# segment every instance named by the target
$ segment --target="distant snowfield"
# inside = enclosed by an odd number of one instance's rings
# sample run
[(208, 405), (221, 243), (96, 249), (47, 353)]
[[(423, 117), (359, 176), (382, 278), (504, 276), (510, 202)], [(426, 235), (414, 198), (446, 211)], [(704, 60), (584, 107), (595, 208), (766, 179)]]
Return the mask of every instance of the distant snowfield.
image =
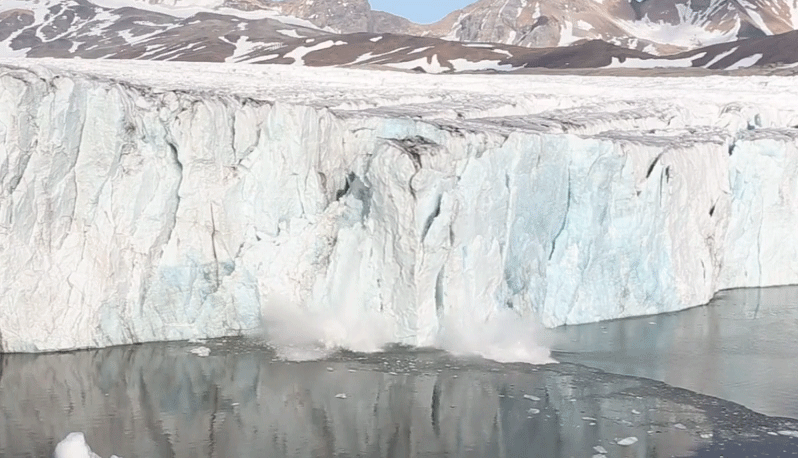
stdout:
[(403, 72), (286, 66), (94, 60), (0, 59), (0, 162), (9, 164), (1, 174), (0, 204), (0, 285), (13, 285), (0, 294), (0, 350), (36, 352), (160, 340), (196, 339), (255, 332), (265, 325), (275, 346), (306, 355), (342, 347), (371, 352), (390, 342), (438, 346), (457, 353), (474, 353), (502, 361), (549, 362), (547, 351), (535, 339), (535, 328), (666, 312), (706, 303), (719, 289), (798, 283), (798, 105), (798, 77), (726, 77), (660, 78), (500, 75), (426, 75)]

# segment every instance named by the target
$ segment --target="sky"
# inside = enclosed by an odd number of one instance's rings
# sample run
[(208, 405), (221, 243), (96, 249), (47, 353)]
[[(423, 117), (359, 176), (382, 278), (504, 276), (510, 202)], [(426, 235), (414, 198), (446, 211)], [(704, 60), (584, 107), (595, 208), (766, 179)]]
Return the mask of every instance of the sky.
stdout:
[(441, 19), (449, 13), (472, 3), (477, 0), (369, 0), (373, 9), (392, 13), (406, 18), (414, 22), (425, 24), (435, 22)]

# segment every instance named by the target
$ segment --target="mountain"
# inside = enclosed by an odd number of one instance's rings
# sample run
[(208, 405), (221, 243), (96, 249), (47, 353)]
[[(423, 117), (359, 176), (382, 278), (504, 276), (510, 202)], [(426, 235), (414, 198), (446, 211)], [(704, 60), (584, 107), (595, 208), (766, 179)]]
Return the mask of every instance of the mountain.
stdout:
[(331, 29), (341, 33), (371, 32), (429, 36), (464, 42), (491, 42), (530, 47), (548, 47), (565, 46), (582, 41), (601, 40), (623, 47), (660, 55), (665, 55), (740, 39), (780, 34), (798, 29), (798, 0), (480, 0), (451, 14), (436, 24), (419, 25), (393, 15), (372, 10), (367, 0), (225, 0), (227, 6), (276, 9), (284, 13), (309, 20), (318, 27)]
[(601, 40), (623, 47), (660, 55), (666, 55), (720, 43), (784, 33), (798, 29), (798, 0), (479, 0), (463, 9), (454, 12), (435, 24), (420, 25), (391, 14), (373, 10), (367, 0), (130, 0), (150, 5), (228, 7), (251, 11), (268, 10), (310, 21), (315, 27), (338, 33), (387, 33), (434, 37), (463, 42), (491, 42), (529, 47), (558, 47), (591, 40)]
[(266, 8), (278, 10), (284, 14), (306, 19), (318, 27), (332, 30), (342, 33), (372, 32), (379, 33), (418, 34), (424, 33), (424, 28), (404, 18), (389, 13), (373, 10), (367, 0), (283, 0), (279, 1), (257, 0), (226, 0), (225, 5), (245, 9), (261, 9)]
[[(309, 22), (271, 10), (245, 12), (234, 9), (213, 10), (201, 7), (175, 9), (141, 2), (121, 2), (117, 0), (98, 0), (91, 2), (84, 0), (3, 0), (0, 4), (0, 55), (10, 57), (67, 57), (199, 61), (236, 61), (251, 51), (280, 47), (285, 41), (302, 37), (315, 37), (326, 33)], [(181, 0), (169, 0), (176, 3)]]
[[(352, 0), (339, 12), (337, 0), (309, 2), (297, 0), (285, 0), (280, 7), (257, 0), (192, 0), (189, 5), (177, 0), (165, 0), (161, 4), (129, 0), (4, 0), (0, 5), (0, 57), (60, 57), (266, 63), (323, 66), (337, 65), (379, 67), (436, 73), (483, 71), (523, 71), (530, 68), (574, 69), (579, 68), (601, 68), (702, 67), (716, 70), (798, 62), (798, 32), (792, 31), (777, 35), (758, 34), (753, 38), (714, 45), (661, 57), (638, 49), (623, 47), (609, 40), (580, 40), (570, 46), (530, 47), (502, 43), (466, 42), (435, 37), (390, 33), (339, 33), (332, 25), (341, 26), (347, 17), (350, 28), (371, 27), (368, 22), (380, 17), (370, 10), (365, 0)], [(488, 28), (499, 34), (502, 27)], [(649, 16), (654, 12), (639, 10)], [(488, 37), (498, 41), (499, 35)]]
[(494, 42), (533, 47), (565, 46), (583, 40), (598, 39), (624, 47), (656, 54), (667, 54), (740, 39), (784, 33), (798, 28), (798, 0), (480, 0), (466, 8), (454, 12), (438, 23), (430, 26), (430, 34), (460, 41)]
[(659, 56), (625, 48), (599, 40), (593, 40), (565, 47), (533, 48), (492, 43), (468, 43), (448, 41), (437, 38), (387, 34), (359, 34), (331, 35), (292, 41), (279, 48), (248, 54), (248, 61), (255, 63), (299, 64), (310, 66), (338, 66), (385, 67), (419, 72), (436, 73), (487, 71), (517, 72), (535, 68), (560, 69), (601, 69), (702, 68), (716, 70), (735, 70), (744, 68), (781, 65), (798, 67), (798, 30), (784, 34), (740, 40), (706, 47), (669, 56)]

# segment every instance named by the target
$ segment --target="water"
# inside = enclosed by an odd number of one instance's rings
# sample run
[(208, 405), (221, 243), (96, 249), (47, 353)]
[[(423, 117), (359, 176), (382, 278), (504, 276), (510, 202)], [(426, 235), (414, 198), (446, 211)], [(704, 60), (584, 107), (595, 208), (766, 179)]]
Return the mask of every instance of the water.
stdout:
[[(114, 453), (124, 457), (534, 457), (591, 457), (603, 448), (613, 457), (798, 456), (798, 439), (786, 435), (798, 430), (798, 421), (765, 416), (734, 403), (696, 393), (724, 389), (765, 406), (790, 405), (796, 390), (788, 383), (794, 359), (788, 344), (795, 334), (793, 318), (798, 288), (723, 293), (711, 306), (671, 315), (560, 329), (555, 355), (578, 362), (546, 365), (502, 364), (482, 359), (456, 357), (440, 351), (397, 348), (378, 354), (338, 353), (322, 361), (286, 362), (258, 343), (238, 338), (203, 343), (211, 352), (206, 358), (191, 353), (200, 344), (168, 343), (46, 355), (0, 355), (0, 457), (47, 457), (69, 432), (82, 430), (94, 451), (105, 458)], [(653, 380), (668, 378), (683, 385), (695, 385), (693, 392)], [(611, 374), (584, 364), (613, 370), (626, 375)], [(633, 445), (618, 445), (628, 438), (638, 439)]]
[(675, 313), (578, 326), (563, 327), (555, 330), (554, 357), (559, 360), (579, 363), (614, 373), (650, 378), (675, 386), (736, 402), (766, 415), (798, 418), (798, 286), (772, 288), (732, 290), (719, 293), (709, 305)]

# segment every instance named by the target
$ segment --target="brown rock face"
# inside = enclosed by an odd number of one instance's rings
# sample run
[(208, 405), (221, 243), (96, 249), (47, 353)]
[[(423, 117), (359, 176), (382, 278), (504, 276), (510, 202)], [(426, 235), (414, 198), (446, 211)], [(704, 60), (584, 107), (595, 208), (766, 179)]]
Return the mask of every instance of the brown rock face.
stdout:
[(436, 37), (465, 42), (490, 42), (529, 47), (557, 47), (593, 40), (601, 40), (619, 46), (664, 55), (745, 38), (760, 37), (788, 32), (798, 28), (798, 0), (479, 0), (434, 24), (420, 25), (391, 14), (373, 10), (367, 0), (133, 0), (145, 3), (158, 3), (166, 5), (185, 5), (193, 2), (207, 6), (225, 6), (248, 10), (269, 9), (306, 20), (320, 28), (339, 33), (389, 33)]
[(247, 9), (273, 8), (285, 14), (308, 20), (318, 27), (344, 33), (372, 32), (383, 33), (408, 33), (413, 34), (422, 32), (420, 26), (398, 16), (383, 12), (372, 10), (368, 0), (284, 0), (280, 1), (268, 0), (226, 0), (225, 5)]

